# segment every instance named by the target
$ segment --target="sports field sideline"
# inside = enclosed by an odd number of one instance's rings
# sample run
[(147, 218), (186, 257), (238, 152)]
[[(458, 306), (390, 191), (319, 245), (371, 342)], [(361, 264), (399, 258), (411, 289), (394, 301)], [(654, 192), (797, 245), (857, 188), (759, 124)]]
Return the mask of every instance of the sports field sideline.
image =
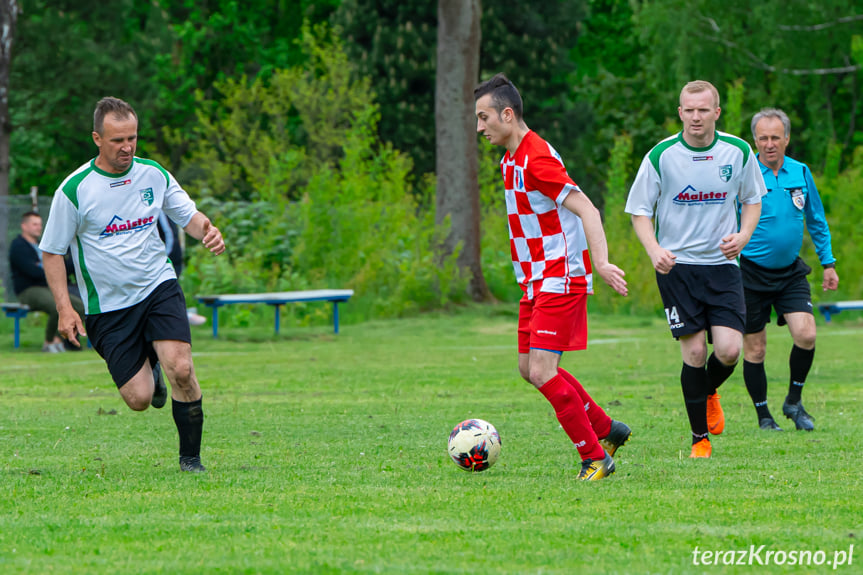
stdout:
[[(767, 366), (770, 405), (785, 433), (761, 432), (739, 371), (722, 388), (727, 431), (715, 439), (713, 459), (692, 461), (679, 383), (679, 352), (661, 319), (590, 316), (591, 344), (587, 351), (564, 354), (563, 365), (585, 383), (611, 416), (633, 426), (633, 439), (618, 452), (618, 472), (606, 482), (577, 483), (578, 459), (545, 400), (516, 374), (515, 317), (507, 305), (418, 318), (344, 326), (336, 337), (326, 327), (291, 329), (274, 339), (270, 326), (220, 332), (221, 340), (209, 339), (205, 326), (194, 331), (196, 368), (207, 400), (203, 460), (210, 470), (200, 477), (180, 473), (176, 466), (176, 436), (168, 409), (134, 414), (124, 406), (94, 351), (50, 357), (30, 347), (0, 350), (0, 442), (3, 460), (0, 505), (0, 573), (777, 573), (862, 572), (863, 550), (852, 548), (863, 534), (860, 446), (863, 357), (859, 352), (863, 326), (854, 319), (819, 325), (818, 349), (803, 401), (817, 422), (814, 433), (797, 432), (780, 411), (787, 384), (788, 331), (770, 325)], [(482, 417), (497, 426), (504, 446), (500, 461), (486, 473), (470, 474), (455, 468), (444, 451), (451, 426), (468, 417)], [(723, 564), (745, 552), (754, 565)], [(30, 326), (24, 339), (38, 341), (40, 329)]]

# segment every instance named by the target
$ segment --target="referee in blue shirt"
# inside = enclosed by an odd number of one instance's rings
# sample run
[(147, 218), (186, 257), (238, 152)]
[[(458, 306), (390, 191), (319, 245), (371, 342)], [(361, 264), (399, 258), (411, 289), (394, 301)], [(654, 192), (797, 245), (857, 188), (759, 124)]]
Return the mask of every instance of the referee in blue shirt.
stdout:
[(764, 108), (753, 117), (751, 127), (757, 149), (760, 167), (768, 192), (762, 199), (762, 209), (758, 226), (741, 254), (740, 261), (747, 311), (744, 339), (744, 380), (757, 412), (760, 429), (781, 431), (767, 407), (767, 384), (764, 363), (766, 347), (766, 324), (770, 321), (771, 309), (776, 309), (778, 325), (788, 325), (793, 341), (789, 362), (790, 370), (789, 390), (783, 406), (783, 414), (794, 422), (797, 429), (810, 431), (814, 429), (813, 419), (801, 403), (801, 392), (814, 358), (816, 329), (809, 283), (806, 276), (813, 270), (799, 257), (805, 224), (810, 234), (823, 270), (823, 290), (836, 290), (839, 282), (831, 246), (831, 237), (821, 201), (810, 171), (806, 165), (784, 155), (790, 136), (790, 120), (781, 109)]

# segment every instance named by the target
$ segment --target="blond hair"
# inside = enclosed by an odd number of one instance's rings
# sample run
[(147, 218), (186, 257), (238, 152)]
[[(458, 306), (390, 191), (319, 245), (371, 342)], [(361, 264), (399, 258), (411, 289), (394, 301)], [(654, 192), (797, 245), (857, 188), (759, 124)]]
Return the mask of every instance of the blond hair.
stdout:
[(692, 94), (706, 91), (710, 91), (712, 93), (714, 101), (714, 108), (720, 108), (720, 97), (718, 91), (714, 85), (709, 82), (700, 80), (696, 80), (687, 83), (682, 89), (680, 94), (681, 106), (682, 104), (682, 98), (684, 93)]

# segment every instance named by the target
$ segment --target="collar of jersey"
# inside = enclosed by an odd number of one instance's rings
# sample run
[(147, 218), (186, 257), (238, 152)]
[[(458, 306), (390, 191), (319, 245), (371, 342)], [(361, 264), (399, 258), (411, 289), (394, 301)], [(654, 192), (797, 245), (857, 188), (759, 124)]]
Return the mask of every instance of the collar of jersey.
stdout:
[[(758, 160), (759, 166), (762, 174), (766, 173), (773, 170), (760, 161), (760, 152), (755, 156)], [(791, 158), (787, 156), (783, 156), (783, 161), (782, 165), (778, 171), (783, 172), (789, 173), (788, 169), (787, 171), (788, 162)]]
[(107, 172), (97, 167), (95, 163), (96, 158), (92, 159), (90, 165), (93, 170), (98, 174), (108, 178), (119, 178), (124, 176), (128, 174), (134, 166), (137, 159), (137, 157), (133, 157), (133, 160), (130, 166), (127, 170), (123, 172), (118, 174), (112, 173)]
[(714, 131), (714, 139), (708, 146), (699, 148), (691, 146), (685, 141), (682, 135), (682, 130), (678, 135), (678, 141), (686, 148), (691, 151), (698, 152), (704, 152), (709, 150), (715, 145), (718, 140), (718, 134)]

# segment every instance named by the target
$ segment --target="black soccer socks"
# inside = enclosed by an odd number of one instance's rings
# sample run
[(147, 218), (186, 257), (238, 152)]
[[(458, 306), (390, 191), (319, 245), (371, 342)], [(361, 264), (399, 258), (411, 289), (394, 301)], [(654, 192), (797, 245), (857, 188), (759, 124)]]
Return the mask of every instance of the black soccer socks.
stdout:
[(184, 457), (199, 457), (201, 444), (204, 417), (202, 407), (202, 398), (188, 403), (172, 399), (172, 408), (173, 416), (179, 435), (179, 456)]
[(811, 367), (814, 357), (815, 349), (809, 350), (805, 350), (793, 344), (789, 359), (790, 376), (789, 391), (786, 400), (788, 403), (795, 404), (799, 403), (801, 398), (802, 389)]

